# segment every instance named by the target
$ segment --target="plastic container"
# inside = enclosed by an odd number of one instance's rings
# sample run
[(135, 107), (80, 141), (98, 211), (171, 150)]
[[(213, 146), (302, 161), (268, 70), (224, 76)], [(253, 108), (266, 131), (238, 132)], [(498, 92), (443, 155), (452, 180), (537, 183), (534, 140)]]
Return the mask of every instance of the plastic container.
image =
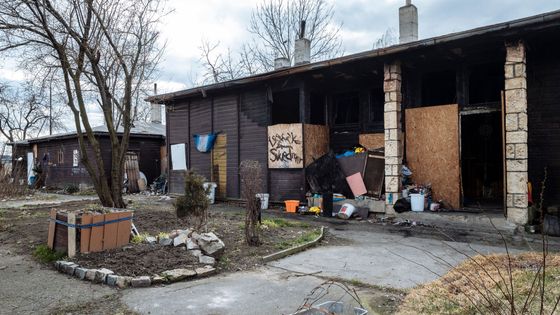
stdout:
[(291, 213), (295, 213), (300, 202), (299, 200), (285, 200), (286, 211)]
[(355, 206), (354, 206), (350, 204), (347, 203), (343, 204), (339, 212), (338, 213), (338, 217), (344, 219), (348, 219), (351, 217), (355, 210)]
[(410, 194), (411, 200), (411, 210), (417, 212), (425, 211), (424, 210), (424, 195), (420, 194)]
[(203, 187), (208, 191), (207, 193), (207, 197), (210, 202), (210, 204), (214, 204), (215, 202), (215, 192), (217, 185), (216, 183), (210, 182), (205, 182), (204, 184), (203, 182)]
[(261, 204), (261, 210), (265, 210), (268, 209), (269, 198), (269, 194), (267, 193), (260, 193), (255, 196), (260, 200)]

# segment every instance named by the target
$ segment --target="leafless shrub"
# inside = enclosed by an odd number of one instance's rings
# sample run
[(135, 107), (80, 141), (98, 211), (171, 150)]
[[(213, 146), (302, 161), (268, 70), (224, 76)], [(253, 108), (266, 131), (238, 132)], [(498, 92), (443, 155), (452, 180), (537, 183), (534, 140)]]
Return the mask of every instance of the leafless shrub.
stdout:
[(27, 182), (24, 167), (18, 163), (13, 166), (13, 169), (6, 167), (0, 167), (0, 199), (19, 197), (28, 194), (29, 190), (27, 186)]
[[(436, 261), (441, 263), (452, 270), (443, 276), (425, 265), (407, 258), (397, 253), (393, 254), (423, 268), (436, 275), (440, 278), (434, 282), (423, 286), (409, 295), (399, 314), (410, 314), (443, 312), (447, 314), (468, 314), (472, 313), (483, 314), (557, 314), (558, 307), (560, 302), (560, 289), (557, 284), (560, 277), (560, 255), (549, 255), (548, 247), (549, 243), (547, 236), (542, 234), (540, 242), (542, 246), (540, 250), (516, 255), (512, 255), (506, 238), (490, 219), (493, 229), (499, 234), (506, 253), (489, 255), (481, 253), (470, 245), (467, 247), (475, 254), (470, 254), (444, 242), (442, 243), (466, 259), (464, 263), (457, 267), (452, 263), (442, 257), (426, 251), (420, 248), (414, 247)], [(446, 299), (445, 303), (435, 303), (434, 299)], [(443, 231), (438, 231), (450, 240), (455, 241)], [(541, 192), (540, 208), (542, 213), (543, 192)], [(546, 178), (546, 174), (542, 184), (544, 190)]]
[(262, 188), (262, 169), (261, 165), (258, 161), (250, 160), (241, 161), (240, 168), (242, 197), (246, 202), (245, 233), (247, 244), (250, 246), (260, 246), (258, 223), (260, 210), (260, 203), (256, 196), (256, 194), (260, 193)]

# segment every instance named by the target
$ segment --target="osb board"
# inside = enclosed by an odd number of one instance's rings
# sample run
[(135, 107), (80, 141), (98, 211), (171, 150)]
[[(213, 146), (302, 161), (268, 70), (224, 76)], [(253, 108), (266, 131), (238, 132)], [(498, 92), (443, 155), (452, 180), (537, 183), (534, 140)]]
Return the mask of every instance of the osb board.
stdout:
[(359, 144), (363, 146), (369, 150), (372, 150), (384, 147), (385, 145), (384, 141), (385, 137), (384, 138), (384, 133), (372, 133), (370, 134), (360, 134), (359, 137)]
[(315, 160), (319, 158), (325, 154), (329, 152), (329, 131), (328, 126), (316, 125), (304, 124), (304, 142), (305, 166), (307, 166)]
[(405, 113), (406, 121), (406, 159), (413, 174), (412, 179), (416, 184), (432, 184), (432, 189), (435, 200), (443, 199), (456, 209), (460, 207), (460, 172), (459, 149), (459, 121), (458, 104), (450, 105), (426, 107), (407, 109)]
[(303, 168), (303, 144), (302, 133), (303, 131), (302, 124), (278, 124), (276, 125), (268, 126), (268, 167), (275, 169)]
[(226, 198), (227, 176), (227, 139), (226, 134), (220, 133), (217, 137), (215, 141), (214, 146), (212, 150), (212, 180), (218, 184), (216, 193), (218, 197), (222, 198)]

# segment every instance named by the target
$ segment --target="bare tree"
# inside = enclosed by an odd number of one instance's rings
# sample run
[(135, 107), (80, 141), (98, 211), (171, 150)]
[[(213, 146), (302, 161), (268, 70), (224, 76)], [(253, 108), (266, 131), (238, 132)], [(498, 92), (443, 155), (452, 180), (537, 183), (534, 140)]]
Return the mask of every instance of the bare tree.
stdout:
[(382, 36), (375, 41), (373, 45), (373, 49), (378, 49), (387, 47), (392, 45), (397, 44), (397, 38), (395, 30), (392, 28), (388, 28)]
[(293, 61), (294, 42), (300, 35), (300, 21), (306, 21), (305, 37), (311, 40), (311, 61), (317, 61), (332, 58), (342, 54), (342, 42), (339, 35), (341, 25), (333, 21), (334, 12), (333, 5), (324, 0), (263, 0), (252, 13), (249, 27), (249, 31), (255, 36), (255, 41), (251, 44), (251, 48), (263, 69), (267, 71), (273, 69), (275, 57), (283, 57)]
[(48, 130), (63, 130), (64, 126), (62, 122), (62, 117), (65, 113), (60, 106), (51, 106), (44, 87), (34, 87), (31, 82), (27, 82), (19, 89), (13, 88), (6, 84), (0, 83), (0, 133), (10, 142), (36, 137), (44, 133)]
[[(5, 0), (0, 3), (0, 51), (16, 50), (18, 55), (30, 62), (56, 72), (62, 80), (69, 107), (73, 114), (81, 152), (81, 160), (90, 175), (102, 205), (121, 208), (126, 206), (122, 198), (123, 166), (133, 119), (134, 96), (151, 75), (162, 53), (158, 43), (159, 33), (157, 29), (160, 19), (165, 14), (161, 0), (80, 0), (43, 0), (39, 1), (25, 0)], [(94, 135), (86, 110), (89, 104), (98, 104), (102, 111), (111, 143), (110, 174), (106, 172), (99, 141)]]

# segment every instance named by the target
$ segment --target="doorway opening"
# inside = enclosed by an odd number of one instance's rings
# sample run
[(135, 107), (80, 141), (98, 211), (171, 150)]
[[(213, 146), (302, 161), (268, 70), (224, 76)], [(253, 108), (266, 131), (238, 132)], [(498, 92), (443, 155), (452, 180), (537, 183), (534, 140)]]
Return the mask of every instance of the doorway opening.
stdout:
[(464, 115), (461, 116), (461, 147), (463, 206), (466, 208), (472, 208), (487, 211), (502, 211), (503, 207), (503, 163), (502, 140), (501, 113), (498, 110), (493, 112)]

